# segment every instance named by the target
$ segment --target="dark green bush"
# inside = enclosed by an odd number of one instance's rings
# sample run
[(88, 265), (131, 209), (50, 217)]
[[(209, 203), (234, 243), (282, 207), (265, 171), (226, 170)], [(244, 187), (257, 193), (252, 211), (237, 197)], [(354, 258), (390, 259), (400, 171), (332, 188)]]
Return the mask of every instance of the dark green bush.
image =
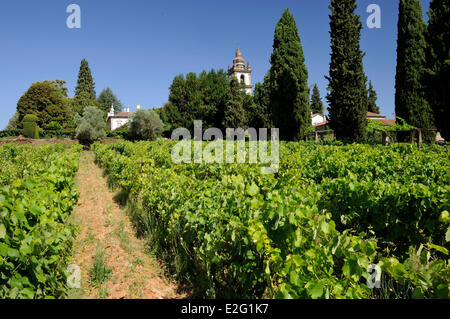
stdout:
[(12, 129), (14, 130), (6, 130), (0, 131), (0, 138), (9, 137), (18, 137), (21, 133), (22, 135), (22, 131), (17, 129)]
[(76, 132), (76, 138), (83, 144), (89, 144), (97, 140), (106, 138), (105, 127), (106, 129), (106, 124), (104, 120), (104, 116), (103, 112), (96, 107), (92, 106), (85, 107), (82, 117), (77, 114), (74, 119), (74, 123), (77, 125)]
[(38, 139), (39, 137), (39, 126), (37, 125), (38, 119), (39, 118), (35, 115), (33, 114), (29, 114), (24, 117), (23, 122), (23, 134), (24, 136), (29, 138)]
[(129, 128), (130, 138), (136, 140), (153, 140), (160, 136), (164, 128), (164, 124), (158, 115), (152, 110), (145, 110), (141, 109), (133, 114)]

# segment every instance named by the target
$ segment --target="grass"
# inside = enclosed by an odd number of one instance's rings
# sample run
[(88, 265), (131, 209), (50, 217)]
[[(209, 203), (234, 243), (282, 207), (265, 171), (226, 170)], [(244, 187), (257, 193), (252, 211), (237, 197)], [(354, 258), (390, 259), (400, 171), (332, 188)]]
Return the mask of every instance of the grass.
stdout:
[(106, 287), (101, 287), (99, 293), (99, 297), (97, 298), (102, 299), (104, 299), (108, 297), (109, 295), (109, 293)]
[(100, 244), (97, 244), (96, 253), (94, 257), (94, 262), (92, 267), (89, 271), (90, 283), (98, 286), (110, 278), (112, 271), (111, 269), (107, 268), (106, 263), (106, 258), (103, 249)]
[(129, 234), (124, 230), (125, 226), (123, 219), (118, 226), (114, 231), (115, 236), (116, 236), (119, 238), (121, 247), (128, 253), (131, 254), (132, 252), (131, 242), (129, 236)]

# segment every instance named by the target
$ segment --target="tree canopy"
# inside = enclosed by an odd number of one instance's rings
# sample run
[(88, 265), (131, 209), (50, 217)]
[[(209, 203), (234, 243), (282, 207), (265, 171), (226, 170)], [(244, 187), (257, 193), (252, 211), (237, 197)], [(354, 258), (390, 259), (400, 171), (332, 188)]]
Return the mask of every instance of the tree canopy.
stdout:
[(311, 109), (312, 113), (316, 113), (323, 114), (324, 112), (324, 105), (320, 96), (320, 92), (318, 88), (317, 84), (314, 84), (312, 97), (311, 98)]
[(115, 113), (116, 113), (120, 112), (122, 108), (122, 104), (121, 102), (109, 87), (105, 88), (107, 89), (102, 90), (98, 97), (97, 101), (99, 104), (100, 109), (106, 114), (110, 112), (111, 106), (114, 106)]
[(377, 94), (373, 87), (372, 83), (373, 82), (369, 81), (368, 100), (368, 112), (371, 112), (379, 114), (380, 113), (380, 109), (377, 105), (376, 103), (377, 99)]
[(311, 127), (311, 117), (309, 101), (308, 74), (305, 64), (305, 60), (300, 38), (296, 22), (293, 16), (287, 8), (276, 25), (273, 43), (273, 52), (270, 59), (271, 67), (268, 73), (267, 85), (270, 111), (273, 124), (280, 129), (280, 138), (283, 140), (296, 140), (303, 139), (306, 135), (307, 130)]
[(18, 119), (17, 123), (19, 128), (23, 127), (22, 121), (25, 115), (30, 114), (35, 114), (38, 118), (38, 126), (45, 128), (51, 121), (55, 121), (64, 126), (69, 120), (69, 111), (64, 97), (61, 93), (62, 91), (57, 88), (52, 81), (45, 81), (43, 82), (34, 82), (31, 86), (21, 97), (18, 102), (17, 107)]
[(131, 138), (138, 140), (153, 140), (162, 133), (164, 128), (164, 124), (158, 115), (153, 110), (149, 110), (139, 109), (133, 115), (131, 119), (129, 131)]
[(77, 85), (75, 89), (75, 98), (79, 98), (83, 93), (87, 94), (86, 97), (93, 100), (96, 99), (95, 83), (87, 60), (83, 59), (81, 63), (78, 76)]
[[(399, 5), (398, 35), (397, 44), (397, 60), (395, 90), (395, 108), (396, 116), (403, 118), (409, 124), (419, 128), (433, 128), (433, 115), (429, 104), (426, 98), (425, 81), (425, 54), (426, 46), (425, 35), (426, 25), (423, 18), (423, 13), (421, 4), (419, 0), (400, 0)], [(434, 139), (431, 133), (424, 133), (424, 140), (430, 142)]]
[(83, 116), (76, 114), (74, 118), (74, 122), (76, 126), (76, 137), (81, 143), (85, 144), (89, 144), (97, 140), (106, 138), (106, 134), (105, 130), (106, 124), (103, 112), (96, 107), (92, 106), (87, 106), (83, 112)]
[(449, 123), (450, 113), (450, 94), (449, 92), (450, 84), (450, 1), (432, 0), (430, 6), (428, 14), (429, 18), (428, 28), (425, 34), (427, 45), (426, 57), (427, 79), (427, 96), (433, 112), (436, 127), (440, 132), (443, 138), (450, 141), (450, 127)]
[(362, 27), (359, 15), (354, 13), (357, 7), (356, 0), (331, 0), (330, 10), (331, 10), (330, 20), (331, 36), (331, 61), (327, 78), (329, 82), (328, 93), (327, 97), (329, 108), (328, 107), (331, 128), (335, 131), (337, 138), (352, 141), (360, 141), (365, 138), (367, 121), (366, 117), (368, 105), (368, 95), (366, 83), (367, 79), (364, 73), (362, 60), (364, 55), (360, 48), (360, 34)]

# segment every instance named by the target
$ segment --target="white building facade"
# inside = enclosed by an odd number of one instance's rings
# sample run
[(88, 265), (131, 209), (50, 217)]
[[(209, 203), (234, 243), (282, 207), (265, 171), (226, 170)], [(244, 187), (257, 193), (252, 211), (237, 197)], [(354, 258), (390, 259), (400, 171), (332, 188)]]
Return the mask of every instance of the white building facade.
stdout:
[(326, 116), (322, 114), (316, 113), (317, 114), (312, 114), (312, 125), (315, 126), (319, 124), (321, 124), (327, 121)]
[[(135, 113), (134, 112), (130, 112), (130, 109), (128, 105), (126, 108), (124, 107), (123, 111), (117, 114), (115, 114), (114, 110), (114, 106), (112, 106), (109, 113), (108, 112), (107, 123), (108, 125), (110, 130), (115, 130), (126, 124), (130, 121), (131, 115)], [(136, 110), (141, 109), (140, 105), (137, 105)]]

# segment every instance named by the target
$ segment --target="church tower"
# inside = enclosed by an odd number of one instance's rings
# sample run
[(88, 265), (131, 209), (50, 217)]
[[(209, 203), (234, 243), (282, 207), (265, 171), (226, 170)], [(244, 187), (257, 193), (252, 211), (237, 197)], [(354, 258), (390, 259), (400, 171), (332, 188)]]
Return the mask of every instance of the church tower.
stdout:
[(238, 48), (237, 50), (235, 59), (233, 61), (233, 67), (228, 67), (228, 76), (234, 76), (238, 79), (239, 83), (245, 83), (245, 90), (247, 94), (252, 95), (253, 86), (251, 83), (251, 74), (252, 70), (248, 61), (247, 66), (245, 66), (245, 62), (242, 56), (240, 49)]

